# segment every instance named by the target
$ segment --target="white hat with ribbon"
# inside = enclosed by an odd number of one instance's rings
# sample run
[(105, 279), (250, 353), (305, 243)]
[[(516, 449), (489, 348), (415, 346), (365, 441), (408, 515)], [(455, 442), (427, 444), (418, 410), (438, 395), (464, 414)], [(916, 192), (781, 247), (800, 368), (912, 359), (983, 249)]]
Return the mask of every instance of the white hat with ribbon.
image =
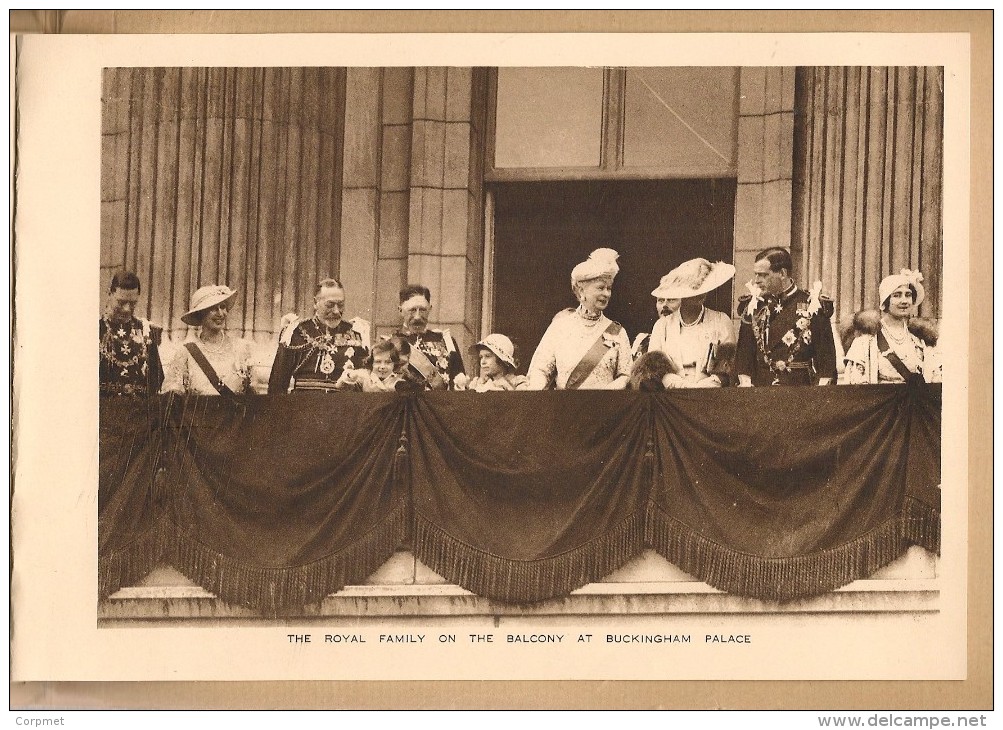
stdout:
[(486, 348), (497, 356), (501, 360), (514, 368), (516, 364), (514, 357), (514, 346), (510, 338), (502, 334), (494, 333), (489, 335), (482, 340), (476, 343), (475, 348)]
[(190, 302), (190, 309), (181, 318), (182, 322), (190, 326), (197, 326), (200, 322), (199, 314), (233, 298), (237, 292), (224, 285), (213, 284), (201, 287), (192, 294)]

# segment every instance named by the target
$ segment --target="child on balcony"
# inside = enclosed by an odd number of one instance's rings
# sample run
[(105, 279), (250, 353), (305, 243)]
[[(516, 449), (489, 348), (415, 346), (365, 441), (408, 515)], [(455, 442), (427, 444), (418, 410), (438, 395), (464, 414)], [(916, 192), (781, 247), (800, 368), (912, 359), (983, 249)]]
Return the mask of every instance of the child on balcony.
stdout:
[(478, 392), (497, 391), (527, 390), (529, 386), (528, 377), (514, 374), (517, 365), (514, 355), (514, 345), (507, 336), (500, 334), (491, 334), (474, 346), (477, 351), (481, 374), (466, 385), (466, 389)]

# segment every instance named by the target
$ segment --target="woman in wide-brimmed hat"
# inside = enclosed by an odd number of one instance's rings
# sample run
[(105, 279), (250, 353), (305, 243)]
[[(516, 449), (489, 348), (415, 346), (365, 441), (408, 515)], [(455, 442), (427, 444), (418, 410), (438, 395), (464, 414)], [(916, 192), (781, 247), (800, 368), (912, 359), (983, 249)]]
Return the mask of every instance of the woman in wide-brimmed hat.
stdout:
[(651, 294), (659, 299), (680, 299), (679, 309), (654, 323), (647, 351), (662, 351), (672, 363), (673, 372), (662, 379), (666, 387), (720, 387), (728, 378), (728, 365), (733, 358), (735, 338), (732, 322), (727, 314), (706, 308), (704, 303), (708, 293), (728, 282), (735, 275), (735, 266), (721, 262), (713, 263), (700, 257), (682, 263), (662, 278), (658, 287)]
[(624, 389), (629, 381), (632, 357), (629, 339), (623, 327), (605, 316), (604, 312), (611, 298), (613, 281), (619, 270), (616, 251), (605, 247), (592, 252), (587, 260), (576, 265), (571, 274), (571, 288), (579, 303), (578, 307), (563, 310), (555, 316), (536, 349), (528, 370), (530, 389)]
[(937, 328), (932, 323), (914, 318), (915, 309), (923, 302), (925, 295), (921, 272), (902, 269), (900, 273), (885, 277), (879, 284), (879, 311), (872, 310), (860, 312), (854, 317), (854, 326), (859, 334), (853, 341), (845, 355), (845, 377), (848, 384), (887, 383), (900, 383), (910, 380), (940, 382), (941, 372), (936, 350)]
[(227, 316), (236, 291), (224, 285), (213, 284), (201, 287), (192, 294), (189, 311), (180, 318), (184, 323), (196, 329), (167, 365), (162, 391), (206, 395), (215, 395), (243, 393), (249, 390), (252, 361), (251, 346), (248, 341), (233, 337), (226, 332)]

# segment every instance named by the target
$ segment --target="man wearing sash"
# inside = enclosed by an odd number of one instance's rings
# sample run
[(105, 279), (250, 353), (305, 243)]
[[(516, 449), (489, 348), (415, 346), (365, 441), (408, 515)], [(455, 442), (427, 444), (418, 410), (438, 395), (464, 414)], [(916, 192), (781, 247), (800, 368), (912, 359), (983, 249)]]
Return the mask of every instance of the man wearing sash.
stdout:
[(588, 260), (577, 265), (571, 273), (572, 290), (579, 302), (579, 306), (561, 311), (555, 316), (536, 349), (528, 370), (530, 389), (624, 389), (629, 381), (632, 361), (630, 340), (620, 323), (609, 320), (603, 313), (611, 298), (613, 280), (619, 270), (617, 263), (618, 254), (610, 248), (593, 251)]
[(310, 320), (300, 321), (295, 317), (280, 330), (279, 342), (269, 379), (268, 394), (286, 393), (292, 379), (295, 391), (310, 390), (328, 392), (338, 389), (337, 383), (344, 370), (365, 367), (369, 352), (369, 333), (367, 323), (363, 320), (344, 321), (345, 290), (337, 279), (324, 279), (318, 283), (314, 299), (316, 312)]
[(402, 327), (393, 335), (407, 341), (411, 347), (407, 377), (419, 387), (432, 390), (451, 390), (463, 387), (467, 383), (462, 358), (448, 329), (441, 330), (429, 328), (428, 324), (431, 305), (431, 291), (421, 284), (411, 284), (400, 290), (400, 310), (402, 317)]
[(112, 277), (106, 311), (99, 322), (99, 372), (100, 394), (104, 396), (144, 396), (157, 394), (164, 378), (159, 352), (162, 329), (133, 314), (140, 295), (140, 281), (135, 273), (122, 271)]
[(782, 385), (826, 385), (834, 382), (837, 375), (837, 356), (830, 319), (833, 312), (833, 300), (821, 295), (821, 284), (817, 281), (810, 292), (798, 288), (791, 278), (792, 263), (789, 251), (777, 247), (764, 250), (757, 255), (754, 265), (754, 280), (747, 285), (751, 292), (739, 299), (740, 327), (735, 364), (740, 386)]

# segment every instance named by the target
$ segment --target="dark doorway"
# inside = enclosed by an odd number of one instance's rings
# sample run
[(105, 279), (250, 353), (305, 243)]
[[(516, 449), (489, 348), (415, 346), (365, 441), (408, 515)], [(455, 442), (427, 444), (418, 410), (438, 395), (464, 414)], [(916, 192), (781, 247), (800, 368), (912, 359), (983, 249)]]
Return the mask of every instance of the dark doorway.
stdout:
[[(694, 257), (731, 262), (733, 257), (733, 231), (736, 182), (733, 178), (693, 180), (532, 182), (509, 183), (494, 185), (494, 331), (509, 335), (517, 345), (522, 372), (555, 313), (564, 308), (576, 306), (570, 287), (570, 271), (595, 248), (610, 247), (620, 252), (620, 269), (607, 315), (624, 326), (632, 341), (637, 332), (649, 332), (655, 317), (653, 291), (661, 276), (680, 263)], [(727, 284), (709, 295), (706, 305), (731, 314), (732, 286)]]

